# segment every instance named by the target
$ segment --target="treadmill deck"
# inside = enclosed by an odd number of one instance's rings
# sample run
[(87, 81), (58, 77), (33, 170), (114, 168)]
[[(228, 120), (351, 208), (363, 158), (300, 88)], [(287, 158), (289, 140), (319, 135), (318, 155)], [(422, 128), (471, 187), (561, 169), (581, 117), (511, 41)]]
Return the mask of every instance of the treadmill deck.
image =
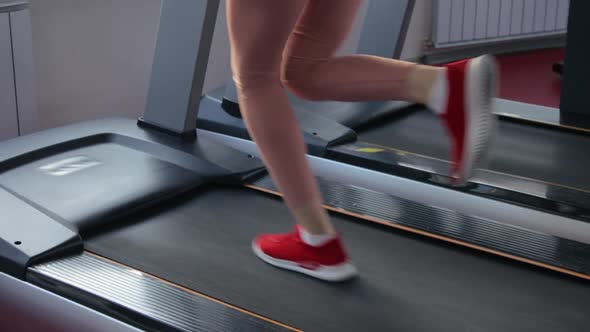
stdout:
[[(580, 147), (590, 145), (590, 137), (576, 134), (526, 125), (505, 121), (499, 121), (497, 136), (491, 148), (488, 169), (492, 171), (530, 178), (543, 182), (547, 182), (590, 192), (590, 177), (582, 176), (590, 166), (590, 154), (581, 153)], [(405, 115), (394, 121), (359, 130), (358, 135), (360, 141), (394, 148), (412, 153), (444, 160), (448, 160), (449, 142), (445, 130), (436, 116), (425, 110), (419, 110)]]
[(288, 325), (304, 330), (321, 331), (361, 330), (464, 331), (470, 330), (495, 331), (532, 331), (583, 330), (589, 322), (586, 309), (590, 303), (590, 286), (579, 280), (533, 267), (401, 232), (384, 228), (339, 215), (333, 217), (360, 272), (360, 278), (341, 284), (328, 284), (269, 266), (258, 260), (251, 252), (250, 241), (259, 232), (280, 232), (288, 230), (292, 223), (282, 202), (244, 188), (220, 188), (193, 193), (176, 202), (134, 216), (126, 227), (87, 239), (86, 247), (89, 251)]

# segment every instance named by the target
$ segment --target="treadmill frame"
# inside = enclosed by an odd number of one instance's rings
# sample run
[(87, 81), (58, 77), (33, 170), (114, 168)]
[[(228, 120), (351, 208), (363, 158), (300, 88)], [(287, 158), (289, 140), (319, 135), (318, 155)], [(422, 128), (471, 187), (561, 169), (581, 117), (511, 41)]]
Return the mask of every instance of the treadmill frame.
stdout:
[[(526, 192), (519, 192), (503, 185), (508, 175), (491, 172), (483, 172), (467, 186), (457, 188), (451, 184), (447, 162), (407, 152), (375, 146), (362, 142), (355, 142), (356, 136), (350, 129), (307, 110), (325, 106), (292, 98), (294, 105), (307, 104), (304, 108), (295, 107), (311, 155), (324, 157), (364, 167), (370, 162), (370, 168), (384, 173), (403, 177), (496, 200), (513, 202), (519, 205), (586, 222), (590, 221), (590, 193), (532, 179), (510, 176), (509, 180), (528, 187), (544, 187), (551, 190), (530, 190)], [(400, 56), (415, 1), (392, 2), (388, 0), (371, 0), (367, 9), (372, 19), (364, 22), (359, 51), (390, 57)], [(194, 124), (187, 122), (193, 119), (185, 114), (201, 112), (196, 125), (205, 130), (210, 130), (213, 122), (229, 124), (221, 130), (235, 137), (249, 139), (247, 131), (242, 120), (222, 110), (222, 105), (228, 105), (236, 101), (235, 85), (229, 84), (225, 91), (221, 89), (203, 97), (200, 104), (194, 102), (195, 96), (203, 94), (201, 80), (198, 84), (190, 84), (191, 92), (174, 96), (182, 101), (179, 106), (169, 107), (167, 112), (174, 114), (176, 118), (185, 121), (179, 128), (187, 128)], [(186, 32), (190, 27), (186, 20), (195, 20), (189, 15), (177, 15), (178, 11), (184, 12), (188, 9), (185, 4), (178, 2), (172, 7), (163, 6), (161, 24), (162, 30), (158, 36), (158, 47), (163, 49), (173, 39), (181, 46), (171, 52), (189, 52), (188, 61), (203, 53), (202, 48), (211, 48), (211, 36), (201, 43), (194, 43), (195, 37)], [(188, 71), (184, 71), (184, 79), (171, 70), (167, 71), (175, 56), (157, 56), (154, 61), (154, 72), (151, 82), (154, 86), (162, 85), (161, 80), (169, 85), (180, 84), (181, 91), (188, 91)], [(356, 106), (358, 110), (369, 107), (377, 109), (387, 103), (361, 103)], [(208, 7), (207, 17), (200, 16), (202, 20), (212, 23), (210, 17), (216, 17), (217, 4), (214, 10)], [(148, 101), (156, 99), (155, 90), (151, 88)], [(402, 112), (412, 112), (416, 107), (404, 107)], [(428, 170), (419, 168), (425, 161)], [(188, 65), (190, 69), (194, 63), (189, 61)], [(213, 31), (206, 29), (207, 33), (212, 35)], [(156, 113), (158, 108), (152, 108)]]
[[(455, 187), (451, 185), (448, 162), (400, 150), (378, 146), (359, 141), (354, 130), (334, 120), (339, 112), (350, 114), (366, 114), (364, 121), (373, 121), (378, 118), (411, 112), (416, 108), (408, 103), (394, 102), (343, 103), (337, 102), (314, 103), (289, 95), (297, 117), (310, 154), (428, 183), (503, 201), (509, 201), (524, 206), (584, 221), (590, 223), (590, 193), (552, 183), (484, 170), (467, 186)], [(190, 28), (194, 21), (193, 17), (177, 13), (193, 10), (180, 2), (170, 6), (164, 6), (161, 19), (161, 30), (158, 35), (157, 48), (148, 102), (148, 110), (151, 114), (149, 122), (166, 128), (166, 124), (152, 116), (165, 107), (182, 125), (177, 126), (176, 133), (189, 128), (194, 129), (194, 115), (200, 111), (196, 124), (199, 128), (244, 139), (250, 139), (247, 129), (239, 116), (239, 107), (235, 84), (231, 78), (227, 85), (204, 96), (199, 104), (194, 101), (203, 94), (202, 77), (195, 75), (198, 84), (191, 83), (189, 76), (194, 66), (203, 66), (203, 48), (211, 48), (211, 36), (195, 42), (195, 37), (183, 31)], [(367, 9), (369, 20), (364, 21), (358, 50), (363, 53), (396, 58), (400, 56), (416, 1), (370, 0)], [(510, 101), (498, 100), (499, 105), (512, 108), (517, 107), (521, 113), (527, 110)], [(550, 190), (515, 190), (505, 184), (509, 181), (518, 184), (517, 188), (535, 188), (544, 187)], [(200, 16), (204, 21), (216, 16), (217, 6), (208, 6), (207, 17)], [(169, 87), (174, 87), (172, 94), (162, 95)], [(182, 46), (175, 48), (171, 46), (172, 42)], [(173, 98), (174, 103), (163, 102)], [(205, 68), (199, 67), (203, 74)], [(179, 68), (190, 68), (183, 71)]]
[[(143, 328), (159, 328), (163, 330), (176, 331), (187, 328), (186, 323), (193, 324), (190, 317), (179, 320), (166, 321), (172, 313), (165, 305), (171, 303), (178, 304), (178, 298), (187, 299), (188, 295), (199, 296), (185, 289), (178, 293), (179, 288), (162, 280), (157, 280), (157, 286), (145, 288), (146, 294), (141, 293), (142, 289), (132, 287), (137, 283), (153, 283), (157, 278), (82, 252), (79, 245), (75, 247), (77, 255), (70, 255), (71, 251), (52, 250), (57, 246), (53, 244), (44, 251), (40, 249), (35, 257), (44, 256), (42, 261), (26, 261), (23, 279), (85, 304), (92, 306), (117, 318)], [(174, 32), (180, 37), (193, 37), (191, 41), (205, 47), (194, 54), (199, 64), (183, 80), (192, 82), (190, 92), (183, 90), (184, 102), (175, 102), (176, 108), (153, 107), (146, 111), (146, 116), (138, 123), (185, 139), (181, 140), (143, 130), (141, 138), (153, 144), (159, 144), (161, 149), (202, 158), (225, 169), (224, 173), (239, 174), (241, 180), (250, 179), (252, 188), (277, 194), (269, 179), (255, 180), (249, 176), (259, 171), (260, 165), (252, 156), (210, 142), (197, 136), (194, 129), (198, 106), (195, 98), (202, 89), (205, 65), (205, 56), (209, 51), (214, 19), (209, 17), (219, 4), (218, 0), (199, 1), (197, 8), (202, 19), (199, 26), (200, 36), (195, 40), (193, 25), (187, 25), (180, 32), (161, 25), (162, 36)], [(325, 198), (347, 196), (347, 205), (328, 199), (329, 208), (342, 212), (367, 216), (369, 221), (384, 224), (391, 214), (399, 215), (399, 211), (391, 211), (392, 206), (397, 205), (407, 212), (425, 209), (427, 215), (441, 213), (447, 215), (451, 212), (385, 196), (376, 192), (345, 185), (321, 182)], [(58, 151), (76, 143), (65, 131), (52, 130), (25, 137), (5, 145), (0, 158), (6, 164), (18, 165), (20, 160), (34, 160), (38, 155)], [(208, 320), (204, 323), (213, 325), (189, 325), (196, 330), (209, 330), (222, 324), (239, 324), (244, 332), (251, 326), (254, 330), (265, 323), (270, 323), (269, 330), (294, 330), (261, 317), (253, 315), (243, 316), (244, 312), (209, 298), (196, 308), (203, 310), (212, 309), (221, 316), (219, 320)], [(569, 270), (579, 277), (588, 278), (588, 267), (576, 260), (590, 253), (590, 245), (570, 242), (564, 247), (569, 254), (573, 249), (578, 255), (566, 258), (557, 251), (548, 254), (542, 246), (539, 252), (532, 252), (532, 260), (520, 259), (527, 262), (549, 268)], [(416, 225), (404, 225), (399, 220), (391, 219), (390, 223), (396, 227), (483, 250), (485, 245), (478, 246), (430, 232), (431, 225), (424, 226), (426, 231), (420, 231)], [(562, 243), (563, 239), (534, 233), (528, 230), (518, 230), (524, 239), (532, 237)], [(110, 122), (99, 121), (91, 125), (102, 129), (93, 134), (86, 131), (81, 140), (103, 135)], [(186, 14), (179, 11), (180, 2), (176, 0), (164, 0), (163, 8), (171, 9), (178, 15)], [(135, 301), (146, 297), (165, 307), (146, 308), (146, 302)], [(478, 224), (477, 219), (455, 214), (456, 218)], [(359, 203), (349, 200), (359, 195), (369, 196), (367, 200)], [(221, 150), (207, 151), (200, 148), (203, 144), (217, 147)], [(32, 146), (27, 153), (23, 153), (18, 147), (27, 143)], [(69, 127), (74, 130), (88, 129), (88, 123)], [(525, 248), (524, 255), (531, 255), (526, 242), (521, 242), (519, 248)], [(175, 91), (167, 91), (161, 98), (174, 98)], [(473, 227), (467, 227), (467, 231), (459, 234), (474, 236)], [(496, 227), (515, 229), (518, 228), (495, 222)], [(380, 216), (371, 216), (366, 211), (386, 212)], [(152, 79), (156, 79), (164, 67), (158, 67)], [(98, 272), (91, 277), (87, 275), (88, 267)], [(11, 239), (2, 234), (2, 241), (10, 245)], [(125, 275), (126, 279), (109, 276), (108, 270), (119, 276)], [(188, 299), (193, 303), (201, 301), (204, 297)], [(381, 202), (380, 209), (373, 209), (376, 202)], [(30, 144), (42, 140), (41, 147)], [(185, 1), (184, 4), (196, 5), (195, 1)], [(543, 266), (543, 259), (554, 259)], [(15, 243), (10, 249), (21, 250)], [(63, 224), (61, 220), (54, 220), (53, 224)], [(160, 48), (162, 57), (169, 57)], [(155, 90), (160, 83), (152, 82)], [(536, 254), (543, 254), (545, 258), (539, 259)], [(170, 86), (182, 82), (170, 81)], [(31, 204), (30, 209), (42, 208)], [(6, 255), (7, 251), (1, 249), (0, 254)], [(47, 211), (39, 211), (48, 218)], [(505, 244), (509, 251), (513, 249), (509, 244)], [(397, 204), (392, 204), (391, 199), (397, 199)], [(515, 259), (516, 255), (503, 255)], [(447, 231), (454, 227), (442, 227)], [(151, 310), (158, 312), (158, 318)], [(582, 258), (582, 263), (590, 261)], [(162, 292), (154, 292), (158, 287)]]

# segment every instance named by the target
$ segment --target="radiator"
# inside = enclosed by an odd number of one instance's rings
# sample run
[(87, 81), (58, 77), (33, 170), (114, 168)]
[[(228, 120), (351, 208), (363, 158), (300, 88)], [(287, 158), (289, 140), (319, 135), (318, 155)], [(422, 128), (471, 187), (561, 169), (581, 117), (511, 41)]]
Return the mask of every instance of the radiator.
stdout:
[(472, 44), (556, 35), (562, 35), (566, 33), (569, 5), (570, 0), (432, 0), (433, 30), (431, 41), (434, 47), (439, 48), (463, 46)]

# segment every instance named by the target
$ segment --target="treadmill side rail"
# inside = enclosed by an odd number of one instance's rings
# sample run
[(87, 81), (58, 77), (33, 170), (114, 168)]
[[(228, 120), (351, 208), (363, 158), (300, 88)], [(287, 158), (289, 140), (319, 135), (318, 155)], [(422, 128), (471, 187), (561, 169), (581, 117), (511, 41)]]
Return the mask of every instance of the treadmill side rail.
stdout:
[(140, 271), (87, 253), (32, 266), (28, 271), (27, 278), (30, 283), (112, 317), (119, 321), (144, 330), (153, 331), (237, 331), (246, 332), (253, 331), (286, 332), (299, 330), (221, 301), (217, 301), (200, 293)]
[[(471, 248), (585, 279), (590, 280), (590, 244), (576, 241), (514, 225), (508, 224), (501, 220), (496, 220), (460, 213), (453, 210), (427, 205), (395, 196), (352, 185), (348, 185), (317, 177), (325, 206), (333, 211), (379, 224)], [(276, 195), (280, 194), (271, 178), (265, 177), (251, 184), (251, 188)]]
[(24, 279), (27, 267), (32, 264), (46, 258), (64, 255), (74, 252), (82, 252), (82, 240), (76, 232), (68, 228), (61, 222), (43, 213), (0, 187), (0, 205), (2, 209), (2, 216), (0, 220), (0, 271), (17, 278)]

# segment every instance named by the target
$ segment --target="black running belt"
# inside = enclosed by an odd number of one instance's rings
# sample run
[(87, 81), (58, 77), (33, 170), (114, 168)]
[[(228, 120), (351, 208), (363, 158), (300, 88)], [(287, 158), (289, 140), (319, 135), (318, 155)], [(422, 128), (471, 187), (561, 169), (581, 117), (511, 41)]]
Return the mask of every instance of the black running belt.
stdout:
[(308, 331), (583, 331), (590, 323), (587, 312), (590, 302), (590, 285), (580, 280), (451, 245), (370, 224), (361, 220), (334, 215), (335, 224), (342, 233), (351, 255), (360, 271), (360, 278), (341, 284), (330, 284), (267, 265), (254, 256), (250, 248), (251, 241), (257, 233), (289, 231), (292, 223), (287, 210), (281, 201), (245, 188), (217, 188), (187, 197), (177, 202), (135, 216), (127, 226), (87, 240), (87, 250), (286, 324)]
[[(490, 162), (487, 167), (494, 171), (541, 180), (571, 187), (590, 190), (590, 176), (582, 176), (590, 167), (590, 154), (586, 153), (583, 147), (590, 146), (590, 137), (578, 134), (504, 121), (500, 121), (496, 139), (490, 152)], [(359, 140), (378, 145), (402, 150), (441, 159), (448, 160), (449, 143), (445, 130), (437, 117), (430, 112), (421, 110), (399, 118), (395, 121), (359, 130), (358, 134)]]

